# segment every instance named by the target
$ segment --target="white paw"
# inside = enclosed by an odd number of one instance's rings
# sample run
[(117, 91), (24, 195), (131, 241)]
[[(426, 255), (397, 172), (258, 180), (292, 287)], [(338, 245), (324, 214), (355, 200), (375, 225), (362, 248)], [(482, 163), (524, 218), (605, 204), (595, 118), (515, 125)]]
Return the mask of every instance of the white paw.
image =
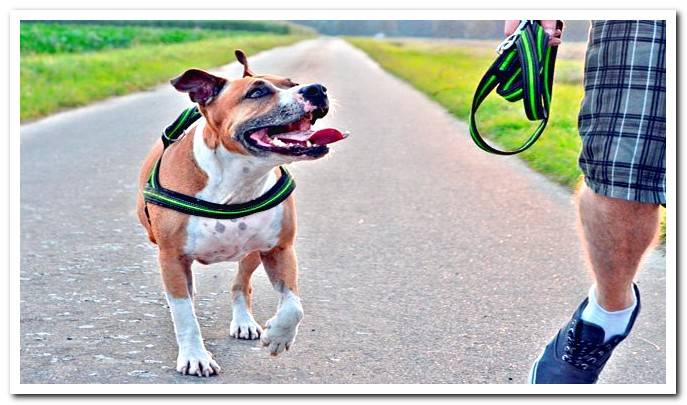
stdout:
[(245, 315), (233, 318), (230, 324), (230, 334), (233, 338), (251, 340), (259, 339), (263, 332), (261, 327), (250, 314), (245, 314)]
[(285, 300), (275, 316), (267, 322), (263, 333), (261, 339), (263, 346), (267, 346), (271, 355), (276, 356), (285, 350), (289, 350), (294, 341), (298, 331), (298, 326), (303, 316), (303, 310), (301, 306), (300, 301), (294, 294), (289, 299)]
[(267, 322), (265, 331), (262, 335), (261, 340), (263, 346), (267, 346), (271, 355), (276, 356), (285, 350), (289, 350), (295, 339), (298, 329), (298, 324), (291, 326), (280, 326), (276, 317), (271, 319)]
[(202, 349), (197, 350), (179, 351), (176, 370), (182, 374), (195, 375), (199, 377), (208, 377), (214, 374), (219, 374), (221, 369), (217, 362), (212, 358), (212, 354), (206, 350)]

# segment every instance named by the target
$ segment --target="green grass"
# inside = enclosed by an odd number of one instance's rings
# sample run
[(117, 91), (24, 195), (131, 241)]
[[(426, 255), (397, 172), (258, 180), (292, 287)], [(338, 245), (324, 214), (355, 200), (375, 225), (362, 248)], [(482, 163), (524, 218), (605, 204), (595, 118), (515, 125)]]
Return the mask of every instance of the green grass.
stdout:
[(35, 21), (39, 23), (70, 24), (79, 24), (109, 26), (123, 26), (130, 27), (134, 26), (145, 27), (174, 28), (189, 28), (213, 30), (255, 32), (282, 34), (312, 35), (317, 32), (309, 27), (285, 21), (255, 20), (70, 20), (48, 20), (46, 21)]
[(22, 120), (33, 119), (44, 116), (62, 109), (84, 105), (108, 97), (145, 89), (174, 77), (190, 67), (207, 68), (223, 65), (234, 60), (233, 50), (240, 47), (251, 55), (263, 50), (293, 43), (306, 37), (302, 35), (282, 35), (258, 33), (226, 33), (221, 37), (173, 44), (139, 45), (121, 49), (112, 49), (86, 53), (29, 54), (21, 56), (20, 83), (20, 116)]
[(168, 20), (152, 21), (143, 20), (135, 21), (23, 21), (20, 26), (21, 55), (44, 53), (70, 53), (87, 52), (149, 44), (170, 44), (249, 33), (261, 33), (307, 35), (311, 31), (307, 28), (288, 23), (273, 21), (204, 21)]
[(105, 49), (122, 48), (145, 44), (171, 44), (224, 36), (226, 33), (215, 30), (168, 28), (155, 28), (124, 26), (102, 26), (82, 24), (22, 23), (20, 27), (20, 46), (22, 55), (39, 54), (74, 53), (96, 51)]
[[(382, 41), (359, 38), (348, 38), (350, 42), (364, 51), (390, 72), (407, 81), (441, 104), (459, 119), (467, 121), (474, 90), (482, 75), (494, 60), (494, 52), (486, 53), (481, 48), (458, 47), (448, 44), (417, 41)], [(581, 174), (576, 164), (580, 141), (576, 130), (578, 110), (583, 91), (578, 81), (584, 65), (580, 60), (558, 60), (551, 116), (547, 129), (537, 145), (520, 155), (535, 169), (572, 188), (576, 185)], [(515, 148), (525, 140), (535, 125), (524, 118), (520, 103), (509, 103), (497, 97), (489, 97), (481, 107), (477, 117), (477, 122), (481, 133), (504, 148)]]
[[(356, 37), (347, 40), (361, 49), (388, 71), (411, 84), (439, 103), (459, 119), (467, 122), (474, 91), (482, 76), (494, 60), (495, 53), (478, 47), (444, 41), (394, 40), (383, 41)], [(563, 47), (557, 61), (551, 114), (547, 128), (541, 138), (533, 147), (519, 155), (533, 168), (572, 190), (580, 183), (582, 174), (577, 163), (581, 143), (577, 130), (577, 116), (583, 95), (583, 62), (579, 50), (575, 49), (575, 57), (567, 57)], [(481, 106), (477, 116), (477, 123), (481, 133), (494, 143), (508, 149), (515, 149), (527, 138), (536, 124), (527, 121), (520, 102), (509, 103), (497, 96), (490, 96)], [(662, 211), (661, 240), (665, 240), (665, 210)]]

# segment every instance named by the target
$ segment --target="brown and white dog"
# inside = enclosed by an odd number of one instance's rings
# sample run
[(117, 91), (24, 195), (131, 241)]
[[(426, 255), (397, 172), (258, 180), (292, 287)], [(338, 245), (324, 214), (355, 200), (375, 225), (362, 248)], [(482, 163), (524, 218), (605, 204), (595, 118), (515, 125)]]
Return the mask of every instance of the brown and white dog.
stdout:
[[(277, 166), (295, 161), (317, 159), (328, 153), (328, 144), (344, 138), (340, 132), (333, 129), (311, 130), (311, 125), (328, 113), (329, 105), (326, 88), (319, 84), (300, 85), (282, 76), (252, 74), (243, 51), (237, 50), (236, 57), (244, 67), (244, 77), (232, 81), (192, 68), (170, 82), (176, 89), (189, 94), (192, 101), (198, 104), (202, 117), (187, 130), (184, 136), (165, 150), (159, 171), (160, 183), (169, 189), (215, 203), (228, 204), (246, 202), (263, 194), (273, 186), (280, 175)], [(230, 336), (241, 339), (260, 339), (273, 356), (287, 350), (294, 342), (303, 313), (297, 282), (297, 263), (294, 247), (296, 224), (294, 195), (274, 208), (238, 219), (222, 220), (193, 216), (147, 203), (147, 216), (143, 196), (139, 190), (137, 208), (140, 221), (146, 229), (150, 240), (158, 246), (161, 274), (174, 325), (178, 345), (177, 372), (207, 377), (220, 371), (220, 367), (205, 347), (193, 305), (193, 280), (191, 265), (195, 261), (205, 264), (238, 260), (239, 266), (232, 287), (233, 317), (230, 324)], [(251, 275), (261, 263), (280, 298), (276, 314), (261, 328), (251, 313), (252, 294)], [(145, 160), (140, 175), (139, 184), (142, 190), (153, 166), (163, 150), (162, 142), (158, 141)]]

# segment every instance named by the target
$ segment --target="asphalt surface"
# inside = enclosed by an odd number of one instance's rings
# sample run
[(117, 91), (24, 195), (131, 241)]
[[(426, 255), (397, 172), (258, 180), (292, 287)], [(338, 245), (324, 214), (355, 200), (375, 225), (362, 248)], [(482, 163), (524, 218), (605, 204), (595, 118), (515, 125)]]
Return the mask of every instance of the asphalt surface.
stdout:
[[(63, 113), (21, 127), (21, 383), (524, 383), (531, 363), (585, 295), (590, 282), (577, 237), (572, 195), (515, 159), (491, 156), (477, 149), (468, 138), (466, 126), (406, 84), (384, 72), (364, 54), (338, 39), (317, 39), (263, 53), (252, 59), (255, 71), (287, 75), (299, 82), (322, 82), (336, 100), (334, 110), (321, 124), (351, 131), (352, 137), (333, 146), (331, 155), (321, 161), (293, 164), (299, 217), (297, 248), (305, 318), (292, 351), (274, 359), (255, 341), (240, 341), (229, 337), (230, 307), (229, 286), (237, 265), (230, 263), (208, 266), (194, 265), (198, 290), (196, 306), (206, 344), (224, 370), (220, 376), (206, 379), (178, 375), (175, 370), (176, 349), (171, 320), (162, 292), (154, 246), (148, 242), (134, 212), (139, 165), (159, 133), (189, 102), (170, 85)], [(660, 250), (651, 254), (639, 277), (644, 307), (633, 334), (619, 348), (601, 378), (604, 383), (665, 383), (665, 260)], [(278, 299), (260, 268), (254, 275), (255, 318), (262, 323), (272, 316)], [(240, 72), (235, 63), (220, 70), (233, 78)]]

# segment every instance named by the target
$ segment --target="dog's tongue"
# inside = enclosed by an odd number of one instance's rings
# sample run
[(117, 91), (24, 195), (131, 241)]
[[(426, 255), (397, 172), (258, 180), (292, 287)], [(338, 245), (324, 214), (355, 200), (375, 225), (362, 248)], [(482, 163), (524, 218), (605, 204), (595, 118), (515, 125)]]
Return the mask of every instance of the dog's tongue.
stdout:
[(344, 134), (338, 130), (333, 128), (327, 128), (318, 130), (310, 136), (309, 140), (314, 144), (321, 145), (325, 145), (333, 143), (341, 140), (347, 138)]

